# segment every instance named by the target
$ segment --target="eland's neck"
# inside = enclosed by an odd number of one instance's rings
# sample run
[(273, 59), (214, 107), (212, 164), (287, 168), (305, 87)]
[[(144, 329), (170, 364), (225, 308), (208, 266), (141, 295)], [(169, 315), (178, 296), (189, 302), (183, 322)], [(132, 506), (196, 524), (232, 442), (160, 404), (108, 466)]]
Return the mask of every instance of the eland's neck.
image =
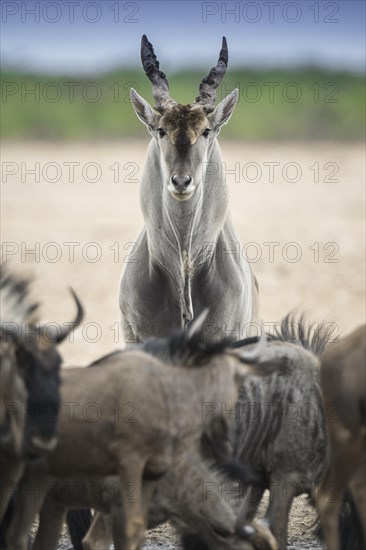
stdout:
[[(168, 190), (163, 171), (161, 167), (159, 150), (153, 140), (149, 146), (145, 167), (141, 184), (140, 198), (145, 221), (150, 254), (152, 260), (156, 259), (159, 263), (163, 263), (167, 255), (195, 264), (203, 261), (203, 256), (207, 255), (217, 241), (226, 219), (228, 212), (228, 196), (226, 183), (222, 181), (222, 155), (217, 141), (213, 143), (207, 159), (210, 175), (206, 175), (203, 180), (199, 182), (191, 198), (185, 201), (179, 201), (172, 196)], [(206, 167), (201, 167), (204, 172)]]
[(153, 140), (149, 146), (140, 189), (141, 204), (146, 226), (146, 232), (149, 255), (149, 261), (152, 266), (157, 265), (167, 273), (180, 303), (183, 321), (186, 322), (193, 318), (193, 311), (191, 285), (193, 277), (209, 263), (215, 253), (217, 241), (222, 230), (228, 213), (228, 196), (226, 183), (222, 181), (222, 157), (217, 141), (213, 142), (207, 160), (211, 175), (207, 176), (199, 182), (191, 198), (185, 201), (178, 201), (170, 194), (161, 164), (159, 150)]

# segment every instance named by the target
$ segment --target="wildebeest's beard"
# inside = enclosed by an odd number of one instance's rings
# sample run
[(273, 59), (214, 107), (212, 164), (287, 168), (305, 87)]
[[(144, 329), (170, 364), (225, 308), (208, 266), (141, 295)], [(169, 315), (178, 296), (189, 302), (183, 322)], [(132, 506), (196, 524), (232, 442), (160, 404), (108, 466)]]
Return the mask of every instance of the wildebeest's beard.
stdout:
[[(16, 352), (17, 360), (22, 375), (24, 379), (28, 395), (27, 406), (27, 419), (25, 435), (25, 450), (37, 454), (37, 446), (36, 442), (47, 445), (56, 435), (57, 424), (61, 398), (60, 395), (60, 372), (61, 358), (56, 348), (53, 346), (41, 351), (33, 342), (18, 344)], [(42, 451), (47, 450), (42, 448)]]

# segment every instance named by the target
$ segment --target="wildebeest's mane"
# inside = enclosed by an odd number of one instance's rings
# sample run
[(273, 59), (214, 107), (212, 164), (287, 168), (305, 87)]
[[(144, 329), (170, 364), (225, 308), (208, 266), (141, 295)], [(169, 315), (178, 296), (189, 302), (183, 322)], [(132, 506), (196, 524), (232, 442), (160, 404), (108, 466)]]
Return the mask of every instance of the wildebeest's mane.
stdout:
[[(244, 347), (258, 343), (260, 338), (256, 336), (250, 337), (237, 341), (228, 340), (218, 341), (205, 341), (202, 336), (202, 331), (198, 330), (191, 333), (185, 330), (175, 331), (169, 338), (152, 338), (143, 343), (131, 346), (125, 350), (116, 350), (98, 359), (88, 366), (98, 365), (105, 359), (122, 351), (137, 350), (143, 351), (168, 363), (188, 367), (205, 365), (211, 357), (223, 353), (228, 349), (232, 349)], [(319, 357), (324, 351), (331, 337), (332, 327), (327, 327), (325, 323), (308, 323), (304, 314), (297, 316), (293, 313), (289, 313), (281, 320), (280, 327), (276, 327), (275, 334), (267, 333), (267, 340), (287, 342), (299, 345)]]
[(206, 341), (203, 337), (202, 330), (197, 330), (193, 332), (181, 330), (173, 333), (170, 337), (162, 339), (151, 339), (142, 344), (140, 349), (164, 361), (181, 366), (190, 367), (204, 366), (213, 356), (224, 353), (226, 349), (230, 346), (231, 341)]
[[(252, 336), (254, 337), (248, 337), (244, 339), (232, 342), (230, 345), (230, 348), (235, 349), (235, 348), (239, 348), (258, 343), (261, 337), (257, 336)], [(267, 339), (269, 340), (274, 339), (272, 338), (274, 337), (267, 333)]]
[(310, 351), (319, 357), (324, 351), (331, 338), (333, 327), (323, 322), (319, 323), (308, 322), (304, 314), (297, 316), (293, 313), (288, 313), (282, 320), (279, 328), (276, 327), (275, 340), (290, 342), (299, 345), (305, 349)]
[(30, 291), (31, 279), (27, 278), (22, 278), (12, 273), (1, 263), (0, 286), (0, 293), (1, 323), (21, 323), (34, 324), (36, 321), (36, 313), (40, 303), (33, 302), (30, 298)]
[(166, 363), (187, 367), (198, 367), (206, 364), (212, 356), (225, 352), (226, 349), (230, 347), (231, 342), (226, 341), (204, 341), (202, 335), (202, 330), (197, 330), (192, 333), (183, 329), (174, 332), (168, 338), (152, 338), (142, 343), (132, 345), (127, 348), (116, 350), (103, 356), (92, 362), (89, 366), (97, 366), (106, 359), (120, 353), (124, 353), (130, 351), (142, 351), (155, 357)]
[[(297, 315), (291, 312), (282, 319), (279, 327), (275, 327), (275, 334), (266, 333), (268, 341), (280, 341), (287, 342), (299, 345), (305, 349), (310, 351), (320, 358), (330, 340), (333, 328), (325, 323), (312, 323), (307, 321), (305, 314)], [(256, 336), (233, 342), (229, 347), (238, 348), (257, 343), (260, 337)]]

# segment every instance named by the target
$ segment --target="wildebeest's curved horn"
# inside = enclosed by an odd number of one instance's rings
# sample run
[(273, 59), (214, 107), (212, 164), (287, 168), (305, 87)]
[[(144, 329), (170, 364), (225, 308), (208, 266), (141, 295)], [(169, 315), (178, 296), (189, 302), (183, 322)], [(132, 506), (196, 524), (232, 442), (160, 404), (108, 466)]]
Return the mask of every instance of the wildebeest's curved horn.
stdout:
[(249, 501), (251, 496), (252, 488), (250, 487), (246, 493), (245, 499), (238, 513), (235, 523), (235, 534), (239, 537), (250, 542), (255, 549), (260, 550), (278, 550), (278, 544), (275, 538), (269, 529), (266, 521), (264, 520), (257, 524), (246, 524), (246, 518), (249, 506)]
[(242, 505), (239, 510), (235, 523), (235, 534), (241, 538), (248, 539), (254, 532), (254, 528), (251, 526), (245, 524), (248, 510), (249, 506), (249, 500), (251, 495), (252, 489), (250, 486), (247, 491)]
[(58, 344), (65, 340), (72, 330), (78, 326), (81, 322), (84, 316), (84, 309), (77, 295), (74, 290), (70, 286), (70, 291), (76, 303), (77, 311), (75, 319), (61, 330), (61, 333), (58, 334), (56, 338), (56, 343)]
[[(271, 532), (266, 521), (262, 521), (256, 525), (252, 524), (245, 524), (246, 516), (248, 507), (248, 503), (245, 501), (237, 517), (235, 524), (235, 535), (250, 542), (252, 547), (258, 550), (279, 550), (278, 544), (275, 538)], [(250, 497), (251, 487), (247, 493)]]
[(60, 327), (53, 327), (55, 326), (46, 327), (46, 336), (44, 336), (45, 327), (44, 325), (36, 328), (36, 330), (43, 338), (45, 345), (53, 343), (59, 344), (65, 340), (66, 338), (72, 331), (75, 328), (80, 324), (84, 316), (84, 309), (79, 299), (74, 290), (70, 287), (70, 291), (76, 303), (77, 311), (75, 318), (72, 322), (65, 324), (60, 330)]
[(143, 35), (141, 42), (141, 59), (144, 70), (153, 85), (153, 96), (155, 100), (155, 109), (162, 114), (169, 106), (176, 104), (176, 102), (169, 96), (169, 85), (165, 74), (159, 68), (159, 62), (156, 57), (152, 44), (147, 39), (146, 35)]
[(203, 106), (206, 112), (213, 112), (216, 98), (216, 91), (225, 74), (228, 63), (228, 50), (226, 38), (223, 36), (222, 42), (222, 46), (217, 64), (202, 81), (199, 88), (199, 95), (195, 100), (195, 102)]

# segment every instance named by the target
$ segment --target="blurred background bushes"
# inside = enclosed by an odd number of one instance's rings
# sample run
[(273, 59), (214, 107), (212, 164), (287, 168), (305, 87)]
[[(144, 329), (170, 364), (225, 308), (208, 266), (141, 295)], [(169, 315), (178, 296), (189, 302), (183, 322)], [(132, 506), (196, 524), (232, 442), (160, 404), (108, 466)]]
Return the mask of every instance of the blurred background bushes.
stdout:
[[(218, 91), (217, 100), (221, 99), (235, 87), (239, 87), (239, 101), (235, 113), (230, 122), (222, 131), (222, 136), (229, 139), (256, 140), (323, 140), (356, 141), (364, 139), (365, 103), (364, 76), (343, 72), (335, 72), (310, 67), (294, 70), (268, 70), (257, 72), (251, 70), (229, 71)], [(116, 71), (95, 77), (82, 78), (3, 72), (1, 76), (1, 138), (15, 140), (119, 140), (146, 137), (146, 130), (134, 114), (129, 98), (129, 91), (132, 86), (152, 104), (151, 85), (141, 69)], [(172, 98), (181, 103), (191, 103), (197, 94), (200, 81), (208, 70), (195, 72), (179, 72), (168, 77)]]

